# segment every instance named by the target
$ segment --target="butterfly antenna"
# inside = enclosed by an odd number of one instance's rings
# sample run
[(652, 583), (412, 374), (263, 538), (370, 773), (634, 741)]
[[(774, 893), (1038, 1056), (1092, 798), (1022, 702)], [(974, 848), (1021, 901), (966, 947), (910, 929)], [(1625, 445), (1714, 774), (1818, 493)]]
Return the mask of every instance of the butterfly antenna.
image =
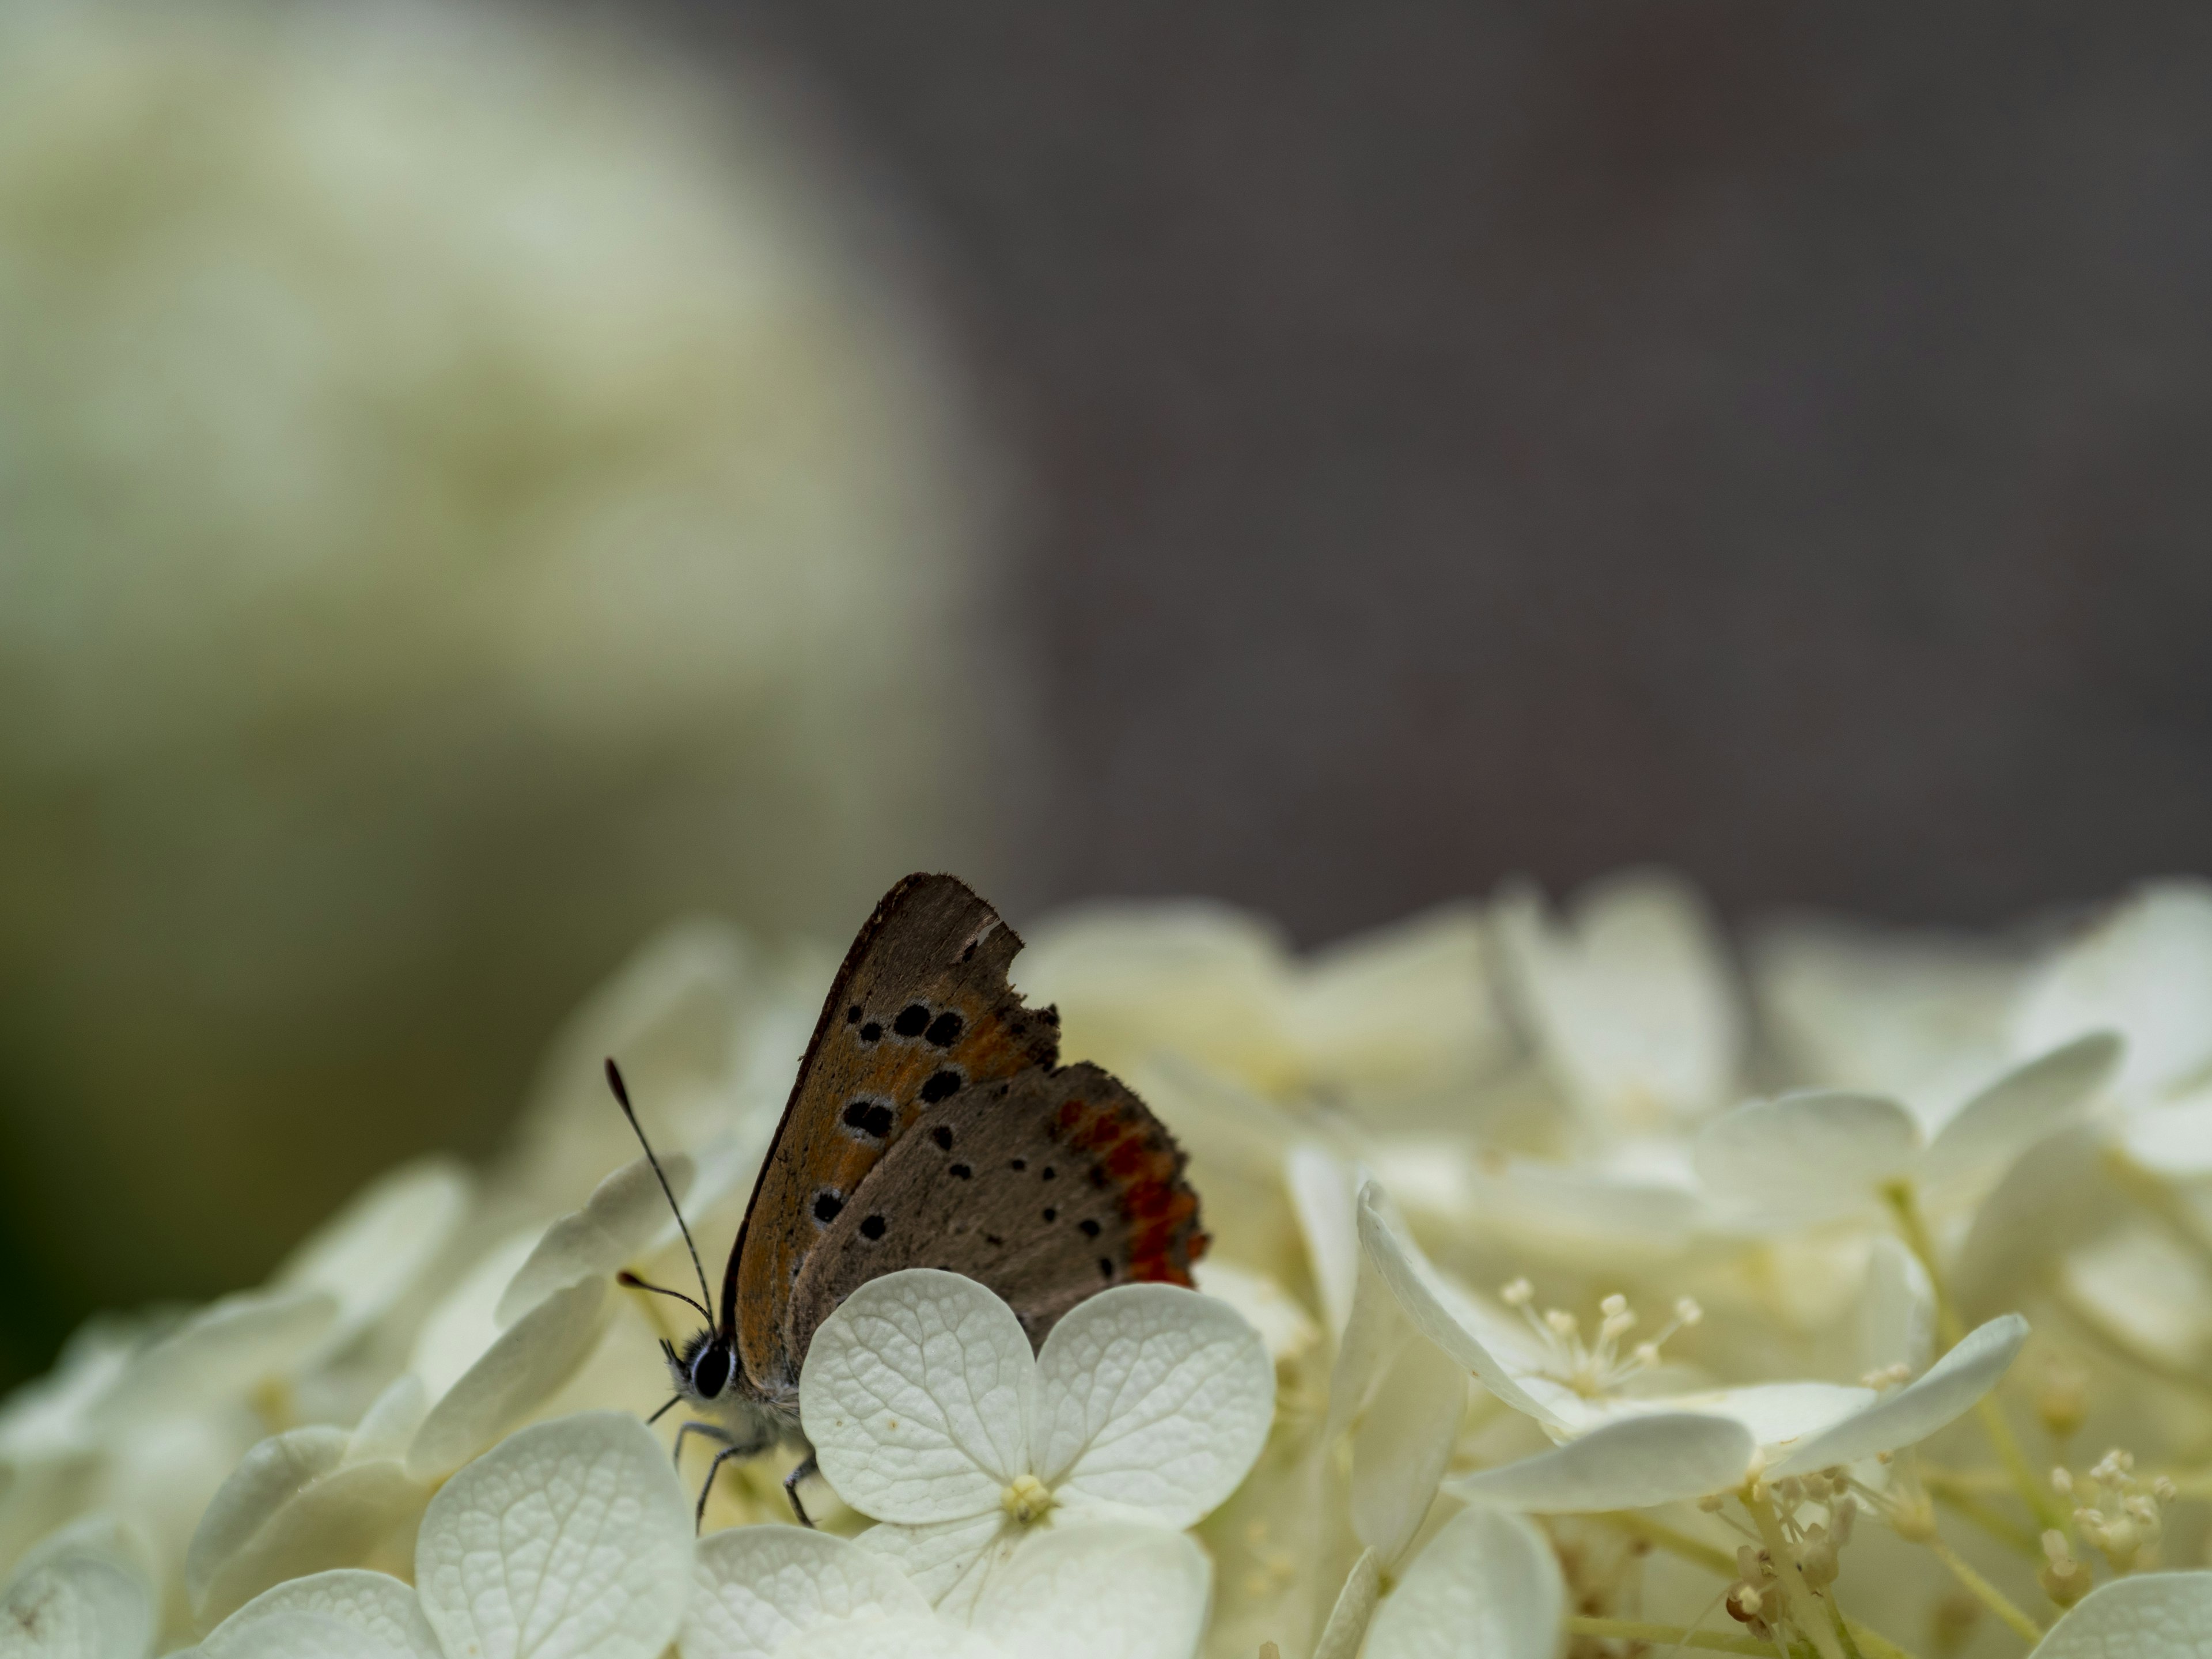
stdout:
[(684, 1292), (648, 1282), (627, 1270), (621, 1270), (616, 1276), (618, 1283), (628, 1288), (635, 1288), (679, 1300), (700, 1313), (712, 1323), (714, 1316), (701, 1302)]
[(614, 1096), (636, 1137), (671, 1206), (690, 1255), (702, 1291), (702, 1300), (697, 1305), (712, 1326), (714, 1318), (706, 1304), (712, 1303), (712, 1294), (696, 1247), (667, 1178), (632, 1107), (623, 1076), (611, 1055), (605, 1060), (605, 1075)]

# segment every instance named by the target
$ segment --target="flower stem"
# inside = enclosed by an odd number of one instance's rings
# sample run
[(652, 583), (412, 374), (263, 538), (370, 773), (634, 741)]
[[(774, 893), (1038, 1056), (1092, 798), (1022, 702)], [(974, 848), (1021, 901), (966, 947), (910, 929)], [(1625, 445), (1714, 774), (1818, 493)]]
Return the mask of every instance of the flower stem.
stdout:
[(1923, 1480), (1935, 1501), (1956, 1513), (2008, 1548), (2029, 1559), (2041, 1561), (2042, 1555), (2036, 1536), (1969, 1492), (1933, 1477), (1923, 1469)]
[(1986, 1605), (1996, 1617), (2033, 1645), (2041, 1641), (2045, 1629), (1956, 1553), (1939, 1535), (1925, 1540), (1928, 1547), (1966, 1589)]
[(1795, 1620), (1823, 1659), (1845, 1659), (1840, 1640), (1826, 1621), (1827, 1606), (1805, 1577), (1772, 1505), (1756, 1480), (1744, 1488), (1740, 1498), (1756, 1523), (1770, 1561), (1793, 1600), (1796, 1615)]
[(1703, 1566), (1727, 1579), (1733, 1580), (1738, 1571), (1735, 1557), (1729, 1553), (1636, 1511), (1612, 1511), (1594, 1516), (1606, 1524), (1674, 1555)]
[[(1942, 1340), (1939, 1355), (1954, 1346), (1966, 1333), (1940, 1267), (1932, 1240), (1918, 1207), (1916, 1192), (1909, 1181), (1897, 1181), (1884, 1187), (1882, 1194), (1895, 1217), (1903, 1240), (1926, 1271), (1936, 1301), (1938, 1328)], [(1976, 1403), (1975, 1413), (1999, 1458), (2011, 1475), (2015, 1490), (2042, 1528), (2065, 1531), (2067, 1519), (2036, 1475), (1993, 1394), (1986, 1394)]]

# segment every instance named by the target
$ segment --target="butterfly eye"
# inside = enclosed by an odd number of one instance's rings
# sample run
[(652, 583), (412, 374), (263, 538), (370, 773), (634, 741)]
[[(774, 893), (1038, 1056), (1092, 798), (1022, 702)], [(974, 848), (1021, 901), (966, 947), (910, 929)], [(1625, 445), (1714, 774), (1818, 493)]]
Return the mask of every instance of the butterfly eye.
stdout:
[(693, 1362), (690, 1378), (693, 1389), (700, 1398), (709, 1400), (718, 1397), (729, 1380), (731, 1367), (731, 1355), (728, 1348), (719, 1341), (710, 1341), (699, 1351)]

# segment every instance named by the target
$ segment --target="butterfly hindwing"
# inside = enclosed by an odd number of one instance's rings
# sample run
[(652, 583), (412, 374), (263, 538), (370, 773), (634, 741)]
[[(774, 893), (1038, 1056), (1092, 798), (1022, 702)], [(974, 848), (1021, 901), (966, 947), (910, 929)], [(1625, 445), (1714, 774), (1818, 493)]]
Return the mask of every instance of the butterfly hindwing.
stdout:
[(1025, 1006), (1006, 972), (1022, 942), (990, 905), (951, 876), (912, 875), (890, 890), (856, 939), (836, 976), (762, 1170), (724, 1279), (720, 1324), (734, 1332), (744, 1376), (769, 1392), (795, 1386), (802, 1352), (787, 1345), (786, 1310), (803, 1270), (870, 1174), (908, 1134), (916, 1120), (962, 1091), (1052, 1066), (1057, 1053), (1057, 1015)]
[(810, 1255), (792, 1291), (787, 1348), (801, 1362), (816, 1328), (859, 1284), (898, 1268), (930, 1266), (963, 1273), (989, 1287), (1013, 1307), (1035, 1346), (1073, 1306), (1109, 1285), (1153, 1280), (1190, 1285), (1190, 1266), (1204, 1250), (1197, 1196), (1183, 1178), (1185, 1155), (1143, 1102), (1108, 1073), (1087, 1063), (975, 1085), (923, 1112), (919, 1123), (876, 1164)]

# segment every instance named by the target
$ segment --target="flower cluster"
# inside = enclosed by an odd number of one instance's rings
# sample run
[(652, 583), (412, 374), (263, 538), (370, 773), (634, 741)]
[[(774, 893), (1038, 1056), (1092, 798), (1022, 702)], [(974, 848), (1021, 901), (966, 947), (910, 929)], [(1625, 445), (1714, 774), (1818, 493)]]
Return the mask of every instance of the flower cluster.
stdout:
[(510, 1152), (484, 1170), (432, 1161), (378, 1182), (262, 1287), (186, 1315), (96, 1322), (49, 1376), (0, 1407), (0, 1655), (408, 1659), (904, 1655), (1333, 1659), (1616, 1659), (1674, 1646), (1823, 1659), (2200, 1655), (2212, 1614), (2204, 1505), (2212, 1481), (2212, 889), (2159, 883), (2062, 933), (1965, 944), (1795, 922), (1731, 946), (1678, 883), (1636, 876), (1596, 888), (1564, 916), (1524, 889), (1304, 960), (1233, 913), (1193, 908), (1089, 912), (1044, 928), (1016, 970), (1031, 998), (1059, 1002), (1066, 1048), (1127, 1077), (1187, 1144), (1215, 1243), (1195, 1291), (1125, 1285), (1081, 1302), (1034, 1352), (1013, 1311), (968, 1279), (914, 1269), (865, 1283), (816, 1334), (799, 1384), (818, 1531), (792, 1526), (769, 1460), (722, 1476), (696, 1538), (675, 1423), (644, 1426), (664, 1391), (662, 1304), (616, 1285), (689, 1267), (659, 1185), (596, 1091), (596, 1056), (620, 1053), (673, 1186), (708, 1237), (729, 1237), (822, 991), (823, 963), (751, 953), (743, 975), (686, 933), (653, 946), (563, 1034)]

